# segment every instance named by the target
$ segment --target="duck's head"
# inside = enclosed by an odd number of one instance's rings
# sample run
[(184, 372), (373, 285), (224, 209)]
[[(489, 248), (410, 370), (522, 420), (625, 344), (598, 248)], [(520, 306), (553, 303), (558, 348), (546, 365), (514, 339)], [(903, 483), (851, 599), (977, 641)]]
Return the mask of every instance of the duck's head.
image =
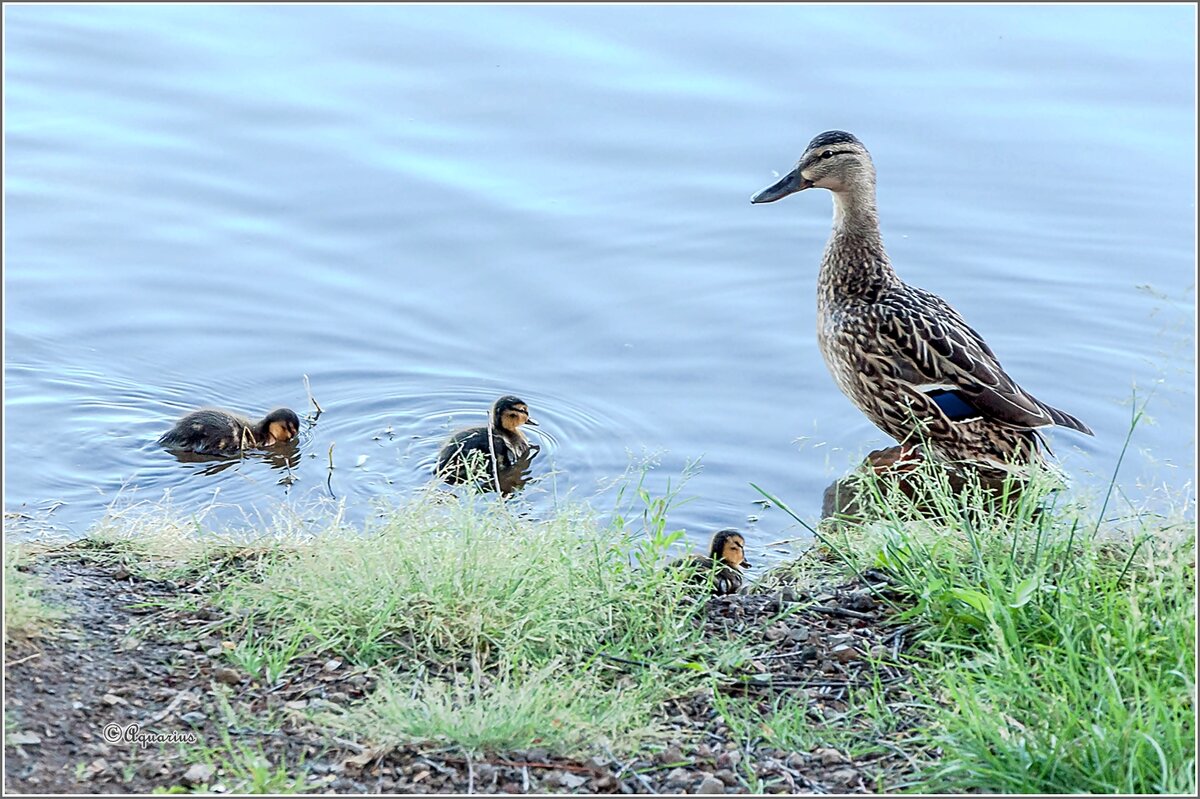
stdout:
[(516, 433), (521, 425), (526, 424), (538, 426), (530, 416), (527, 403), (518, 397), (509, 395), (500, 398), (492, 405), (492, 427), (512, 433)]
[(723, 529), (714, 534), (710, 548), (710, 557), (715, 561), (719, 561), (730, 566), (742, 568), (752, 568), (752, 564), (745, 558), (744, 550), (745, 544), (744, 537), (737, 531), (733, 529)]
[(752, 196), (751, 203), (764, 203), (773, 202), (794, 193), (813, 187), (824, 188), (836, 193), (851, 192), (858, 188), (874, 186), (875, 172), (870, 155), (861, 142), (852, 134), (842, 131), (827, 131), (818, 135), (811, 141), (794, 169), (774, 184)]
[(287, 408), (279, 408), (269, 413), (260, 424), (264, 435), (264, 445), (269, 446), (288, 441), (298, 435), (300, 428), (300, 419), (295, 412)]

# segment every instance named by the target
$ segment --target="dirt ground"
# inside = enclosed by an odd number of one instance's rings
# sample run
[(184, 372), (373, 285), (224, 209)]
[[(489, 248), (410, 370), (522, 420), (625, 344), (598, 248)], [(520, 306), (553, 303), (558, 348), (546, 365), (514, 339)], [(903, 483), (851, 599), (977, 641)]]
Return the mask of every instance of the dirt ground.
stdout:
[[(68, 609), (67, 625), (56, 637), (7, 643), (4, 690), (6, 714), (5, 789), (17, 793), (147, 793), (156, 790), (245, 791), (244, 775), (229, 774), (224, 759), (205, 761), (204, 750), (261, 752), (283, 775), (274, 788), (346, 793), (744, 793), (752, 789), (784, 793), (854, 793), (886, 790), (902, 784), (913, 762), (903, 745), (906, 730), (921, 722), (908, 708), (902, 657), (909, 631), (889, 620), (887, 580), (873, 572), (846, 584), (806, 591), (795, 586), (708, 600), (709, 635), (748, 637), (771, 645), (739, 683), (727, 687), (726, 698), (765, 711), (783, 694), (807, 703), (806, 717), (818, 728), (860, 723), (848, 710), (847, 695), (866, 680), (881, 680), (895, 705), (887, 741), (856, 758), (827, 745), (800, 752), (772, 749), (725, 726), (707, 694), (678, 698), (660, 708), (661, 716), (680, 733), (663, 751), (628, 760), (600, 756), (567, 761), (535, 749), (477, 759), (434, 745), (377, 751), (333, 734), (313, 721), (313, 712), (353, 703), (372, 690), (372, 677), (334, 660), (307, 660), (301, 672), (268, 687), (229, 666), (216, 633), (225, 620), (197, 594), (192, 610), (165, 610), (156, 603), (190, 590), (189, 586), (140, 579), (122, 567), (67, 550), (36, 559), (30, 567), (48, 586), (44, 599)], [(781, 610), (797, 610), (779, 622)]]

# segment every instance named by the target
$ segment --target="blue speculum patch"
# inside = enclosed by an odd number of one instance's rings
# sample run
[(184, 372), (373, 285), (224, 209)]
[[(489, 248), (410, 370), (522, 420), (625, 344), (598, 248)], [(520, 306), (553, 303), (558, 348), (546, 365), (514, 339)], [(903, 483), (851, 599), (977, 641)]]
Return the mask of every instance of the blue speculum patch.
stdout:
[(958, 421), (981, 416), (980, 412), (962, 397), (958, 392), (937, 389), (928, 392), (928, 396), (935, 402), (947, 417), (954, 421)]

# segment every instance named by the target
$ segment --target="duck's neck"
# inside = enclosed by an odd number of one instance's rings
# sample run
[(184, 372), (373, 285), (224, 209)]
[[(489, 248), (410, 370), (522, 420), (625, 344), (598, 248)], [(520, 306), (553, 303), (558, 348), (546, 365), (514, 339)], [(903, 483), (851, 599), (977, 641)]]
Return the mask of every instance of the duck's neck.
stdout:
[(882, 243), (873, 186), (863, 186), (851, 190), (833, 193), (834, 211), (833, 231), (824, 254), (819, 283), (839, 299), (860, 298), (869, 302), (874, 300), (880, 290), (899, 280), (891, 265)]
[(510, 430), (503, 427), (497, 427), (496, 430), (518, 459), (528, 451), (529, 447), (528, 441), (519, 428)]

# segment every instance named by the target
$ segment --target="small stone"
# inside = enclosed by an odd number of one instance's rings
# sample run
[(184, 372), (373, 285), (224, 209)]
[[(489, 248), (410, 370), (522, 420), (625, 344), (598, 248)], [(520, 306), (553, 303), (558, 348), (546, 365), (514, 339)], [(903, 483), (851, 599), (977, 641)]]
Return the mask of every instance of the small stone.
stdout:
[(880, 644), (876, 644), (870, 648), (869, 652), (871, 657), (876, 660), (881, 660), (888, 656), (889, 651), (887, 647)]
[(837, 750), (832, 748), (818, 748), (812, 752), (812, 756), (816, 758), (823, 765), (827, 766), (845, 763), (850, 763), (849, 758)]
[(736, 785), (738, 780), (736, 775), (731, 769), (720, 769), (713, 775), (727, 786), (732, 786)]
[(194, 641), (190, 641), (183, 644), (182, 648), (188, 651), (192, 651), (193, 652), (199, 649), (199, 643)]
[(831, 651), (831, 655), (840, 663), (847, 663), (858, 658), (859, 654), (855, 648), (849, 644), (843, 644), (836, 647)]
[(832, 782), (848, 785), (858, 780), (859, 776), (859, 772), (852, 768), (843, 768), (833, 771), (828, 775), (828, 779)]
[(618, 782), (611, 773), (592, 779), (592, 787), (594, 792), (603, 793), (613, 793), (615, 788), (618, 786)]
[(843, 607), (861, 612), (869, 611), (876, 608), (878, 603), (871, 594), (870, 589), (862, 589), (851, 593), (844, 598), (841, 603)]
[(128, 705), (128, 702), (124, 699), (112, 693), (105, 693), (102, 697), (102, 701), (109, 706), (124, 705)]
[(692, 777), (690, 772), (683, 768), (675, 768), (666, 775), (666, 782), (670, 785), (682, 785), (691, 782)]
[(790, 633), (789, 627), (781, 623), (768, 629), (767, 629), (763, 636), (770, 641), (778, 641), (787, 637)]
[(678, 745), (672, 744), (657, 754), (656, 759), (659, 763), (665, 765), (679, 763), (684, 761), (684, 757)]
[(735, 750), (731, 750), (723, 753), (716, 758), (716, 763), (719, 768), (724, 768), (731, 769), (735, 768), (740, 764), (742, 757), (742, 752)]
[(810, 631), (807, 627), (801, 627), (792, 628), (788, 634), (788, 640), (795, 642), (805, 642), (809, 639)]
[(131, 574), (124, 565), (119, 565), (112, 574), (112, 579), (120, 581), (127, 580), (131, 577)]
[(230, 685), (238, 685), (241, 681), (241, 676), (236, 670), (225, 667), (218, 667), (213, 670), (213, 677), (219, 682)]
[(327, 672), (331, 672), (335, 671), (341, 667), (343, 661), (336, 659), (332, 659), (325, 662), (322, 669)]
[(215, 767), (208, 764), (194, 764), (183, 774), (182, 781), (187, 784), (194, 786), (206, 784), (215, 772)]
[(787, 757), (786, 762), (787, 767), (794, 770), (803, 770), (806, 766), (806, 758), (799, 753), (793, 752)]
[(299, 700), (293, 700), (285, 703), (286, 708), (294, 710), (302, 710), (308, 707), (308, 701), (303, 699)]
[(222, 654), (222, 650), (220, 646), (216, 646), (205, 650), (204, 654), (210, 657), (218, 657)]
[(572, 790), (576, 789), (587, 783), (588, 778), (578, 774), (564, 771), (560, 773), (559, 781), (562, 786)]
[(35, 733), (28, 731), (19, 731), (5, 736), (5, 746), (11, 745), (15, 746), (24, 745), (37, 745), (41, 743), (41, 737)]
[(198, 726), (202, 724), (207, 720), (207, 716), (203, 713), (198, 711), (191, 711), (180, 716), (180, 719), (186, 723), (193, 726)]
[(706, 775), (696, 790), (696, 794), (725, 794), (726, 783), (712, 775)]

